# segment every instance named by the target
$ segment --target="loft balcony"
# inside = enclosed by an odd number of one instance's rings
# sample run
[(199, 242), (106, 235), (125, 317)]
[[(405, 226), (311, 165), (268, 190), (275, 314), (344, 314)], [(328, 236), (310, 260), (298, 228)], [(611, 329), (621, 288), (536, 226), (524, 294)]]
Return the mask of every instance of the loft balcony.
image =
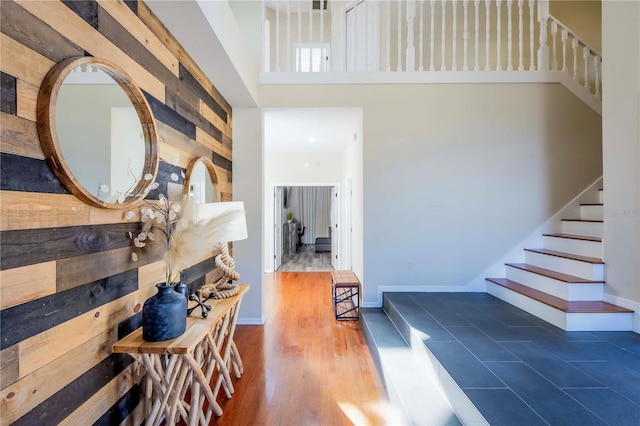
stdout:
[(600, 105), (601, 87), (601, 54), (576, 35), (572, 30), (550, 14), (548, 1), (526, 0), (400, 0), (326, 1), (268, 0), (263, 3), (264, 28), (261, 84), (276, 84), (439, 83), (498, 83), (553, 82), (562, 83), (579, 96), (596, 105)]

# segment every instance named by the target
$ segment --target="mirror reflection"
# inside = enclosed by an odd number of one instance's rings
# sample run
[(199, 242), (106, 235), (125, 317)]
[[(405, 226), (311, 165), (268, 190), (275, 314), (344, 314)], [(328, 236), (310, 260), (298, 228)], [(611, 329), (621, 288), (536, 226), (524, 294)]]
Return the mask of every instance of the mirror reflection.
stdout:
[(218, 201), (216, 187), (217, 179), (213, 165), (208, 159), (201, 157), (191, 162), (187, 171), (187, 177), (185, 181), (185, 191), (188, 191), (188, 195), (191, 201), (196, 204), (209, 203)]
[(109, 75), (96, 66), (90, 64), (77, 67), (65, 77), (59, 91), (56, 103), (55, 126), (61, 151), (68, 166), (75, 179), (91, 194), (101, 201), (108, 203), (122, 203), (132, 196), (135, 188), (141, 180), (145, 162), (145, 142), (142, 128), (136, 109), (122, 87)]

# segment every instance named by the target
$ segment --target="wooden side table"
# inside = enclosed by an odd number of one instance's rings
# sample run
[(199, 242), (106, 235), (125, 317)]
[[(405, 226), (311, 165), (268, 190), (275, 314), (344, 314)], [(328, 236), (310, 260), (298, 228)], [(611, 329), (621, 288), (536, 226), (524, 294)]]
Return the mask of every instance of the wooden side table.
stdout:
[[(189, 425), (208, 425), (213, 412), (218, 416), (222, 415), (222, 410), (216, 400), (220, 387), (224, 388), (227, 398), (231, 398), (234, 391), (230, 376), (232, 368), (237, 378), (243, 374), (243, 365), (233, 338), (240, 306), (243, 297), (249, 289), (249, 285), (241, 285), (238, 294), (230, 298), (210, 300), (212, 307), (206, 319), (195, 313), (187, 318), (187, 325), (185, 333), (174, 339), (161, 342), (147, 342), (142, 339), (142, 328), (138, 329), (113, 345), (113, 352), (130, 354), (147, 370), (146, 399), (154, 401), (147, 413), (146, 425), (159, 425), (164, 419), (168, 425), (173, 425), (181, 419)], [(190, 388), (190, 402), (185, 401), (185, 395)], [(204, 408), (205, 399), (208, 402), (206, 412)], [(211, 386), (216, 371), (215, 384)]]
[(359, 320), (359, 313), (361, 285), (354, 272), (349, 270), (335, 270), (331, 272), (332, 286), (332, 299), (334, 307), (335, 318), (339, 320)]

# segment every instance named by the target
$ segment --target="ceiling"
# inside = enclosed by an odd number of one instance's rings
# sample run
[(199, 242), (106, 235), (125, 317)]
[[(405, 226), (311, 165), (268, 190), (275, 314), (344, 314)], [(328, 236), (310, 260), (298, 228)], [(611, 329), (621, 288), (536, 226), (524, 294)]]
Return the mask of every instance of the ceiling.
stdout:
[(264, 115), (264, 128), (265, 152), (343, 152), (348, 142), (358, 138), (362, 124), (362, 110), (358, 108), (279, 108), (275, 109), (266, 109)]

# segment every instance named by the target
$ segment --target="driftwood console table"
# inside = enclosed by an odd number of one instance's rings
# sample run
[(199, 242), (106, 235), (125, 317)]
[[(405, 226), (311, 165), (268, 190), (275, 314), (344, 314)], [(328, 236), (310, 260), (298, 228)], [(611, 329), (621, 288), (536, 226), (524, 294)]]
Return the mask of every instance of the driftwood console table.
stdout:
[[(156, 425), (164, 421), (171, 426), (181, 419), (189, 425), (208, 425), (213, 412), (218, 416), (222, 415), (222, 409), (216, 401), (217, 394), (222, 386), (228, 399), (235, 392), (230, 377), (231, 369), (239, 379), (243, 372), (243, 365), (233, 338), (241, 301), (250, 286), (242, 284), (237, 295), (224, 299), (212, 299), (206, 303), (213, 305), (206, 318), (202, 318), (197, 312), (187, 318), (187, 325), (185, 333), (174, 339), (161, 342), (147, 342), (142, 339), (142, 328), (137, 330), (113, 345), (113, 352), (130, 354), (147, 370), (146, 401), (154, 401), (148, 408), (146, 425)], [(190, 401), (185, 400), (186, 391), (190, 389)]]

